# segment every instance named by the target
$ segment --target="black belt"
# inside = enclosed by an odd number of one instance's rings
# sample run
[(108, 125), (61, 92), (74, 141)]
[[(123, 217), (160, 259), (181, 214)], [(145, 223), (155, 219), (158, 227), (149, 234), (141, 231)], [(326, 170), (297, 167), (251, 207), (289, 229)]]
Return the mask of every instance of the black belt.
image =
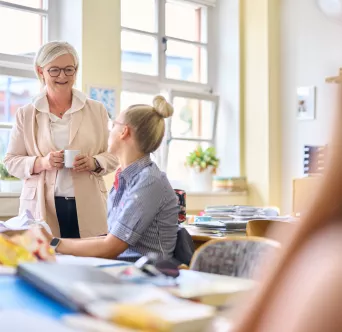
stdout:
[(70, 200), (75, 200), (75, 197), (55, 197), (55, 199), (59, 199)]

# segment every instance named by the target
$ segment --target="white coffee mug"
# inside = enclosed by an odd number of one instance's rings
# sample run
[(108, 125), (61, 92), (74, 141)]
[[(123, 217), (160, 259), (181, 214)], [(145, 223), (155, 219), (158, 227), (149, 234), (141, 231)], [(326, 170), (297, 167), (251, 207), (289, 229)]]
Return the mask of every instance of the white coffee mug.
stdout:
[(73, 164), (75, 160), (75, 157), (80, 154), (81, 151), (79, 150), (65, 150), (64, 153), (64, 164), (66, 168), (72, 168), (74, 167)]

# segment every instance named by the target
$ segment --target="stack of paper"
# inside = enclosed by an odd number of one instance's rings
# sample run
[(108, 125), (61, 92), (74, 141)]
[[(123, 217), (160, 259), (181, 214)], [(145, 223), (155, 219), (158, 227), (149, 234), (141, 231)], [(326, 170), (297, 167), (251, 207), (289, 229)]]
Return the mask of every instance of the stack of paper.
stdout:
[(173, 296), (167, 291), (151, 285), (123, 284), (114, 284), (110, 285), (91, 283), (79, 283), (74, 285), (72, 290), (73, 296), (85, 302), (90, 303), (85, 307), (86, 311), (94, 317), (130, 328), (133, 328), (146, 331), (167, 332), (197, 332), (206, 331), (206, 329), (214, 317), (215, 311), (215, 307), (179, 299)]
[(64, 255), (56, 254), (56, 259), (57, 263), (65, 265), (65, 264), (69, 265), (77, 265), (90, 266), (101, 267), (120, 266), (124, 266), (126, 267), (132, 264), (122, 261), (107, 259), (92, 257), (83, 257), (68, 255)]
[(44, 227), (46, 231), (52, 234), (51, 230), (47, 223), (43, 221), (35, 220), (30, 211), (26, 210), (24, 213), (19, 216), (12, 218), (5, 222), (6, 221), (0, 221), (0, 233), (10, 231), (15, 231), (26, 230), (32, 227), (33, 226), (39, 226)]

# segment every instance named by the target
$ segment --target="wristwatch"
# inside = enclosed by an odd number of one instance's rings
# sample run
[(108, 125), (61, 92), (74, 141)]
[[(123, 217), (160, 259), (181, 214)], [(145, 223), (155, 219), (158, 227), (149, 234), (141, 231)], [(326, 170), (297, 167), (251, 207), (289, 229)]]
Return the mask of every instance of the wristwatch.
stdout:
[(59, 245), (61, 241), (61, 239), (57, 238), (53, 238), (50, 243), (50, 247), (52, 247), (56, 252), (56, 250)]
[(97, 159), (93, 157), (95, 163), (95, 167), (96, 167), (94, 171), (95, 173), (99, 173), (102, 169), (102, 168), (100, 164)]

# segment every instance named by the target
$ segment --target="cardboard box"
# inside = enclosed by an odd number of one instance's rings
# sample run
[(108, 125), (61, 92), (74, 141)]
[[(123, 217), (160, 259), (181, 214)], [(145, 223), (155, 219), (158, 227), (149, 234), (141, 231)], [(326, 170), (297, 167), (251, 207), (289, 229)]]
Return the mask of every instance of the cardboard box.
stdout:
[(312, 199), (317, 191), (322, 179), (322, 176), (309, 176), (307, 177), (299, 178), (293, 180), (293, 206), (292, 210), (294, 216), (299, 216), (305, 213), (308, 204)]

